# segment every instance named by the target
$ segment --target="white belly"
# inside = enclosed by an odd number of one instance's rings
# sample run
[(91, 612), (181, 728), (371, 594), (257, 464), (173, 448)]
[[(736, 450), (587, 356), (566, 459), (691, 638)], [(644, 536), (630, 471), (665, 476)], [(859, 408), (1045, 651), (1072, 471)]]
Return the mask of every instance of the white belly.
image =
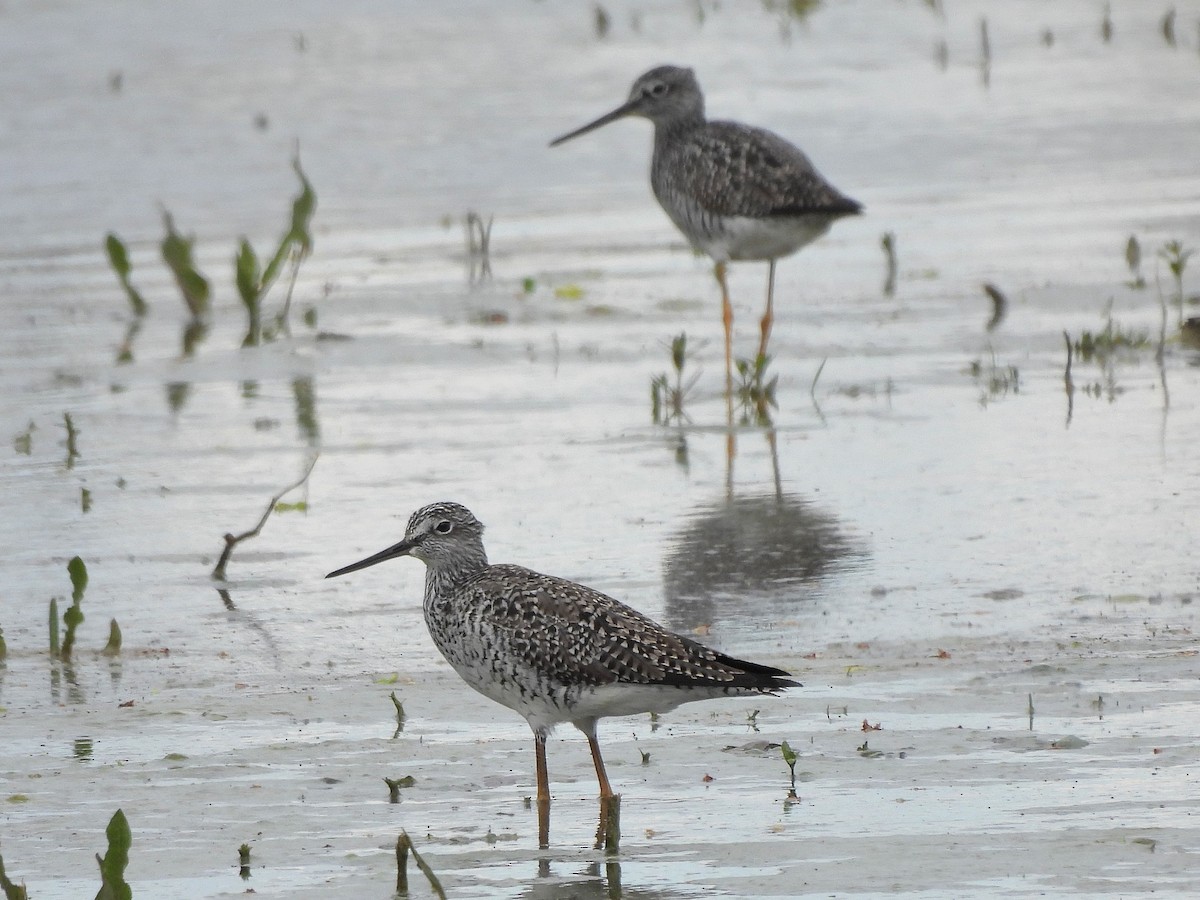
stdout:
[(764, 220), (746, 217), (724, 217), (710, 235), (695, 235), (692, 239), (693, 245), (716, 261), (751, 260), (771, 260), (790, 255), (823, 235), (829, 230), (833, 220), (827, 216), (807, 216)]

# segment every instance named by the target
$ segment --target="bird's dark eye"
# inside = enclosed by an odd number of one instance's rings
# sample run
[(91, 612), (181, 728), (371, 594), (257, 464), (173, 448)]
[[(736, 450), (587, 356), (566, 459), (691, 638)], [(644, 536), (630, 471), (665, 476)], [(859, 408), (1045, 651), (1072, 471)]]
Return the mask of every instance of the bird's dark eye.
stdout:
[(665, 83), (659, 82), (648, 87), (647, 92), (650, 96), (659, 97), (665, 95), (668, 91), (668, 87)]
[(450, 521), (442, 520), (435, 525), (435, 531), (441, 534), (449, 534), (453, 529), (453, 525)]

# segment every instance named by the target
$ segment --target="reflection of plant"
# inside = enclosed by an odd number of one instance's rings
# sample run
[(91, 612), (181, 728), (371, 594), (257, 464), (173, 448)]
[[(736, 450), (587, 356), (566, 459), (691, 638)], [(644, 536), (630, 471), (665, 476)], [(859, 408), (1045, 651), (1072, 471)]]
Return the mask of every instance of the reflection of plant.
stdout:
[[(486, 221), (477, 212), (469, 211), (464, 220), (467, 242), (467, 255), (469, 266), (469, 279), (472, 285), (491, 277), (490, 254), (490, 239), (494, 216), (489, 216)], [(532, 292), (526, 289), (526, 293)]]
[(1103, 365), (1121, 350), (1140, 350), (1148, 348), (1151, 344), (1148, 332), (1141, 330), (1136, 331), (1126, 329), (1114, 320), (1112, 313), (1112, 302), (1110, 299), (1105, 310), (1105, 328), (1097, 333), (1087, 330), (1082, 331), (1078, 340), (1073, 342), (1074, 349), (1082, 361), (1089, 362), (1095, 359), (1099, 364)]
[(656, 424), (668, 424), (674, 421), (680, 423), (691, 420), (684, 411), (684, 407), (699, 376), (699, 372), (684, 380), (684, 370), (688, 359), (686, 333), (681, 333), (671, 340), (670, 348), (671, 360), (674, 371), (673, 381), (667, 373), (661, 373), (651, 379), (652, 420)]
[(771, 424), (769, 408), (778, 408), (775, 394), (778, 378), (778, 374), (767, 380), (768, 369), (771, 359), (770, 355), (758, 354), (754, 360), (740, 359), (735, 361), (739, 382), (736, 388), (744, 422), (753, 418), (754, 424), (766, 426)]
[(897, 271), (897, 263), (895, 239), (894, 232), (889, 231), (884, 233), (881, 239), (881, 246), (885, 254), (886, 266), (886, 276), (883, 291), (886, 296), (892, 296), (895, 290)]
[(64, 412), (63, 416), (64, 424), (66, 431), (66, 438), (65, 442), (66, 452), (65, 467), (68, 469), (73, 469), (76, 461), (80, 456), (78, 449), (78, 437), (80, 432), (76, 427), (70, 412)]
[(1178, 310), (1178, 321), (1181, 326), (1184, 320), (1183, 311), (1184, 300), (1183, 287), (1183, 274), (1186, 268), (1188, 260), (1193, 253), (1191, 249), (1185, 249), (1181, 241), (1173, 240), (1164, 244), (1157, 254), (1167, 263), (1175, 282), (1175, 291)]
[(1128, 282), (1128, 286), (1135, 289), (1142, 289), (1147, 285), (1141, 271), (1141, 248), (1136, 236), (1131, 235), (1126, 243), (1125, 256), (1126, 262), (1132, 276), (1132, 280)]
[(998, 363), (993, 349), (989, 345), (987, 361), (980, 359), (972, 360), (969, 366), (969, 372), (981, 387), (980, 405), (986, 406), (990, 401), (1002, 398), (1010, 393), (1017, 394), (1020, 388), (1018, 367), (1010, 365), (1002, 365)]
[[(1116, 363), (1122, 354), (1134, 355), (1153, 346), (1147, 331), (1126, 329), (1114, 320), (1112, 313), (1112, 300), (1105, 307), (1105, 327), (1099, 332), (1083, 330), (1078, 339), (1072, 340), (1069, 334), (1063, 332), (1068, 346), (1068, 368), (1066, 374), (1069, 397), (1077, 389), (1071, 375), (1070, 367), (1072, 353), (1078, 356), (1080, 362), (1093, 362), (1100, 368), (1101, 380), (1082, 384), (1078, 389), (1084, 396), (1105, 397), (1112, 403), (1124, 390), (1116, 382)], [(1164, 324), (1166, 313), (1163, 305)]]

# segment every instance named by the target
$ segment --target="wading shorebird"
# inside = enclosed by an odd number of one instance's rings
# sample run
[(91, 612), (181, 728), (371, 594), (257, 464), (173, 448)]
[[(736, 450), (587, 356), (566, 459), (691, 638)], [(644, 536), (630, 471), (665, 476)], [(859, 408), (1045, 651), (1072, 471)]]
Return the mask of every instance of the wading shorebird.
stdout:
[(652, 189), (661, 206), (693, 248), (711, 257), (722, 296), (727, 388), (732, 384), (732, 312), (726, 280), (726, 263), (740, 259), (769, 262), (766, 310), (760, 323), (759, 357), (765, 357), (773, 321), (773, 286), (776, 260), (795, 252), (825, 234), (836, 219), (861, 212), (862, 204), (840, 193), (820, 175), (802, 150), (768, 130), (730, 121), (710, 121), (705, 118), (704, 97), (692, 69), (660, 65), (635, 80), (626, 103), (590, 123), (557, 138), (549, 146), (556, 146), (623, 117), (636, 116), (652, 120), (655, 130), (650, 176)]
[(799, 685), (783, 670), (730, 657), (670, 631), (629, 606), (586, 586), (514, 565), (489, 565), (483, 542), (483, 526), (467, 508), (454, 502), (435, 502), (416, 511), (409, 519), (403, 539), (385, 550), (328, 574), (332, 578), (402, 556), (413, 556), (428, 565), (423, 607), (426, 624), (439, 651), (469, 686), (526, 718), (535, 739), (539, 847), (548, 847), (550, 802), (545, 743), (555, 725), (570, 722), (587, 736), (600, 790), (602, 827), (614, 797), (597, 740), (597, 722), (603, 717), (667, 711), (687, 702), (720, 697), (770, 694)]

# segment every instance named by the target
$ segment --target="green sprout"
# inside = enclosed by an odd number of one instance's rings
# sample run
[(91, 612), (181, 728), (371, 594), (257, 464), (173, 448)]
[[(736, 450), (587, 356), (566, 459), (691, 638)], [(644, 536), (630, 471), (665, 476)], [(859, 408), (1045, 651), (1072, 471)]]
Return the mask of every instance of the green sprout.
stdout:
[(790, 775), (790, 785), (787, 799), (794, 801), (799, 800), (796, 790), (795, 771), (795, 767), (798, 757), (786, 740), (781, 743), (781, 751), (783, 758), (789, 769)]
[(194, 320), (201, 320), (207, 317), (211, 291), (209, 282), (197, 269), (193, 260), (193, 246), (196, 239), (192, 236), (184, 236), (176, 230), (171, 214), (164, 209), (162, 213), (165, 228), (167, 233), (160, 245), (162, 258), (170, 270)]
[(132, 841), (131, 830), (122, 809), (118, 809), (111, 819), (106, 829), (108, 848), (104, 857), (96, 856), (101, 871), (102, 885), (95, 900), (132, 900), (132, 888), (125, 882), (124, 873), (129, 861), (129, 851)]
[(122, 287), (126, 293), (135, 316), (144, 317), (148, 311), (148, 305), (142, 296), (132, 284), (130, 277), (132, 269), (126, 246), (115, 233), (110, 232), (105, 238), (105, 248), (110, 264), (115, 272)]

